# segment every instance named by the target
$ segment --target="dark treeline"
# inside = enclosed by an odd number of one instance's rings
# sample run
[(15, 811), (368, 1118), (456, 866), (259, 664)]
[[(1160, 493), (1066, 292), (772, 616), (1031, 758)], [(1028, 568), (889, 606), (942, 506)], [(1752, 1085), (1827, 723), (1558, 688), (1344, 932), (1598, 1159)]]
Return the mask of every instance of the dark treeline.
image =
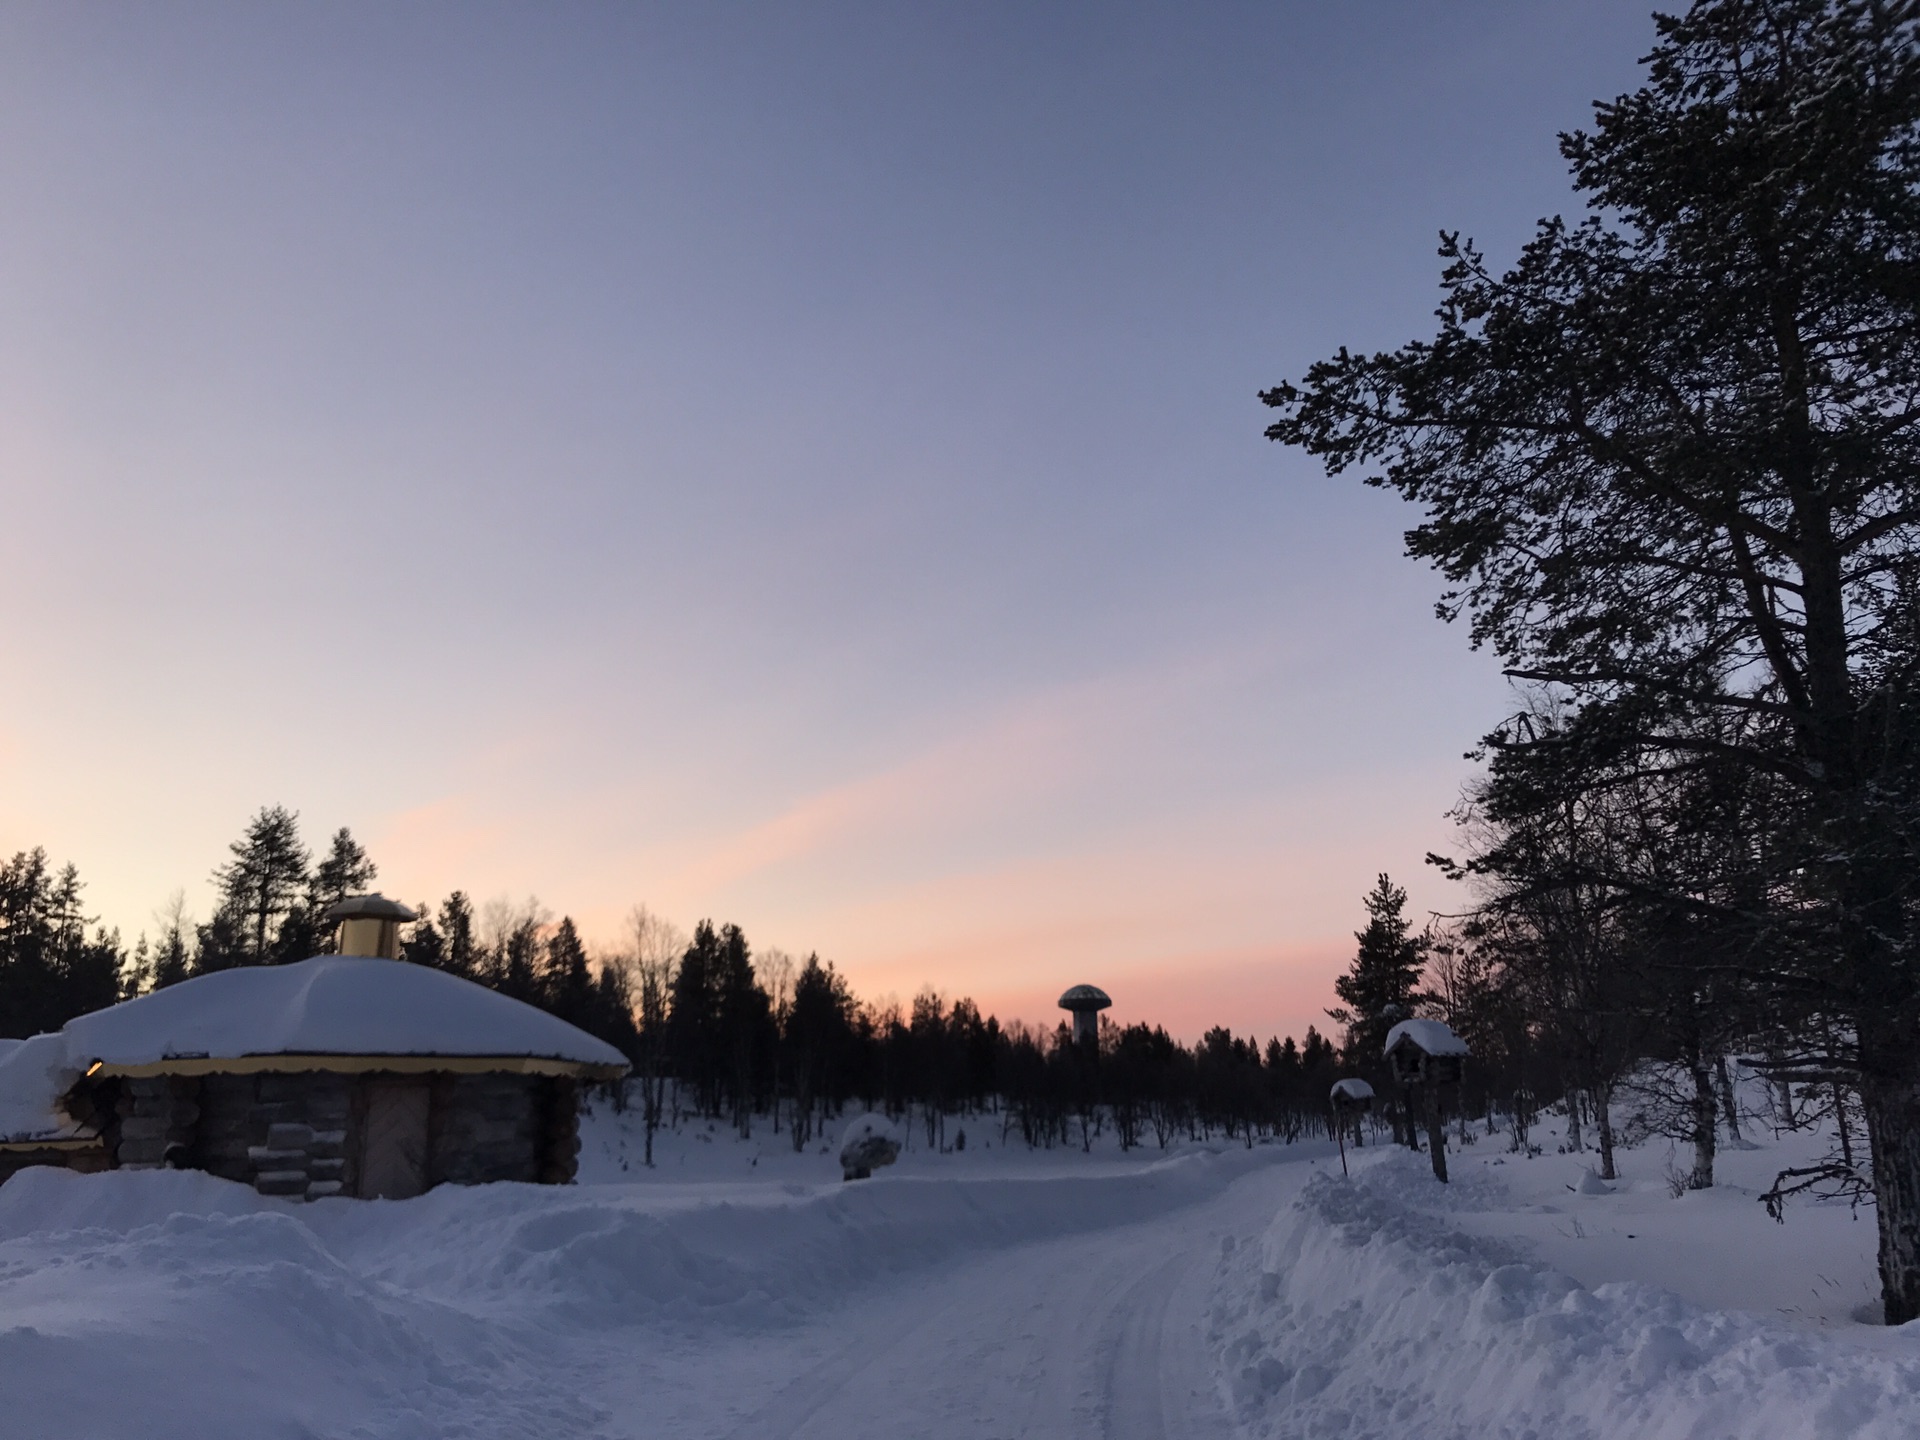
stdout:
[(44, 851), (36, 848), (0, 864), (0, 1038), (17, 1038), (58, 1028), (73, 1016), (114, 1003), (122, 995), (122, 976), (127, 958), (117, 933), (97, 930), (90, 940), (86, 933), (89, 921), (81, 912), (81, 886), (77, 870), (70, 864), (55, 872)]
[[(1326, 1093), (1336, 1072), (1333, 1047), (1310, 1027), (1304, 1044), (1274, 1038), (1263, 1045), (1218, 1027), (1189, 1048), (1158, 1027), (1102, 1025), (1095, 1048), (1076, 1046), (1066, 1023), (1044, 1030), (983, 1015), (974, 1002), (924, 990), (908, 1005), (861, 1003), (832, 964), (812, 955), (797, 963), (779, 950), (757, 957), (740, 927), (702, 921), (688, 938), (644, 909), (635, 910), (627, 943), (604, 955), (593, 980), (574, 958), (575, 995), (586, 996), (589, 983), (620, 1018), (595, 1032), (625, 1048), (636, 1068), (618, 1098), (643, 1112), (650, 1161), (654, 1133), (694, 1117), (725, 1121), (744, 1137), (765, 1126), (800, 1149), (820, 1139), (849, 1108), (882, 1111), (912, 1126), (930, 1148), (965, 1147), (965, 1122), (987, 1120), (999, 1138), (1038, 1147), (1091, 1144), (1108, 1130), (1121, 1147), (1223, 1136), (1243, 1142), (1328, 1133)], [(561, 968), (532, 961), (564, 937), (568, 956), (580, 955), (568, 921), (543, 928), (531, 910), (492, 948), (472, 941), (472, 907), (455, 894), (406, 943), (408, 958), (450, 968), (571, 1017), (553, 987)]]
[[(1000, 1022), (971, 1003), (924, 990), (908, 1007), (861, 1002), (832, 964), (773, 951), (756, 957), (740, 927), (701, 922), (689, 937), (640, 907), (620, 945), (591, 952), (570, 916), (554, 921), (535, 903), (483, 907), (456, 891), (405, 930), (403, 960), (441, 968), (547, 1010), (614, 1044), (632, 1059), (635, 1072), (616, 1098), (642, 1109), (648, 1136), (692, 1117), (724, 1119), (744, 1135), (766, 1125), (800, 1148), (816, 1141), (849, 1108), (881, 1110), (910, 1124), (935, 1148), (965, 1145), (965, 1122), (990, 1116), (999, 1137), (1035, 1146), (1082, 1145), (1109, 1133), (1122, 1148), (1220, 1136), (1242, 1142), (1328, 1133), (1326, 1093), (1337, 1072), (1334, 1048), (1311, 1027), (1304, 1038), (1259, 1041), (1216, 1027), (1190, 1048), (1156, 1026), (1102, 1024), (1095, 1048), (1077, 1046), (1065, 1021), (1050, 1030)], [(16, 1037), (54, 1028), (81, 1013), (212, 971), (292, 962), (332, 948), (325, 910), (376, 881), (378, 868), (346, 829), (335, 832), (317, 863), (303, 842), (294, 813), (273, 806), (259, 812), (213, 874), (218, 904), (208, 922), (191, 923), (178, 897), (161, 917), (157, 941), (142, 935), (129, 951), (114, 932), (96, 929), (89, 940), (74, 867), (55, 872), (37, 850), (0, 866), (0, 1035)]]
[[(207, 973), (243, 966), (284, 964), (331, 951), (334, 929), (322, 918), (333, 904), (372, 885), (378, 868), (345, 827), (336, 832), (317, 861), (300, 838), (297, 816), (277, 805), (260, 811), (213, 873), (217, 905), (206, 923), (192, 923), (178, 894), (159, 917), (157, 938), (141, 935), (129, 950), (118, 932), (94, 926), (82, 910), (80, 878), (72, 864), (55, 872), (42, 850), (20, 853), (0, 867), (0, 1037), (19, 1037), (56, 1029), (74, 1016)], [(555, 1013), (629, 1051), (637, 1034), (622, 968), (594, 964), (570, 918), (550, 925), (534, 905), (518, 915), (502, 907), (484, 937), (464, 896), (455, 893), (432, 921), (411, 927), (407, 958), (444, 967)]]

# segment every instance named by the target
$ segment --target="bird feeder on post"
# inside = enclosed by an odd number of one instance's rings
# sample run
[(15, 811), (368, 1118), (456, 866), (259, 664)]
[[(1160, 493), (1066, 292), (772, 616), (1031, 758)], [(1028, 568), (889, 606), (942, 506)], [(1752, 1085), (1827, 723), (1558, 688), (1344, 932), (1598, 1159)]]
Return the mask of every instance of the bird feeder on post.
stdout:
[(1353, 1131), (1358, 1149), (1363, 1143), (1359, 1120), (1360, 1115), (1371, 1109), (1374, 1095), (1371, 1085), (1366, 1080), (1350, 1077), (1335, 1082), (1330, 1094), (1330, 1102), (1335, 1118), (1335, 1130), (1339, 1144), (1344, 1176), (1347, 1172), (1344, 1138), (1350, 1126)]
[(1459, 1084), (1470, 1048), (1443, 1022), (1424, 1018), (1399, 1022), (1388, 1032), (1384, 1054), (1394, 1078), (1411, 1096), (1416, 1096), (1425, 1115), (1432, 1166), (1436, 1176), (1443, 1184), (1448, 1180), (1441, 1103), (1442, 1088)]

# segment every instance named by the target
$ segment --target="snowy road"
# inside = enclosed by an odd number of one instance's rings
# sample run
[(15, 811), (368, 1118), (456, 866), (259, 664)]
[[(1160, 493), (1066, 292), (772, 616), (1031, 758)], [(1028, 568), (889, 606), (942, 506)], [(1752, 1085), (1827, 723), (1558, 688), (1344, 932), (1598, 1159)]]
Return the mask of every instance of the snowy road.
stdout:
[(1258, 1234), (1299, 1188), (1308, 1165), (1296, 1160), (1253, 1167), (1217, 1196), (1152, 1220), (980, 1253), (865, 1295), (796, 1332), (683, 1350), (599, 1391), (609, 1436), (698, 1436), (806, 1440), (868, 1436), (1075, 1437), (1152, 1440), (1173, 1436), (1223, 1440), (1234, 1433), (1216, 1392), (1206, 1333), (1207, 1297), (1224, 1248)]
[[(1533, 1433), (1613, 1440), (1738, 1435), (1744, 1440), (1904, 1440), (1920, 1431), (1920, 1334), (1866, 1331), (1874, 1343), (1776, 1315), (1701, 1308), (1658, 1286), (1594, 1275), (1592, 1289), (1528, 1259), (1523, 1230), (1553, 1221), (1575, 1260), (1601, 1265), (1609, 1251), (1578, 1248), (1610, 1223), (1689, 1234), (1724, 1214), (1644, 1189), (1585, 1196), (1563, 1182), (1576, 1157), (1462, 1156), (1452, 1186), (1435, 1185), (1422, 1156), (1370, 1150), (1347, 1183), (1324, 1145), (1118, 1155), (1025, 1152), (904, 1157), (896, 1172), (853, 1186), (818, 1179), (819, 1157), (711, 1151), (731, 1171), (578, 1185), (444, 1187), (409, 1202), (283, 1202), (195, 1172), (21, 1172), (0, 1191), (0, 1440), (69, 1435), (108, 1440), (858, 1440), (862, 1437), (1267, 1440), (1306, 1433), (1397, 1440), (1411, 1424), (1436, 1440)], [(1799, 1233), (1774, 1227), (1748, 1243), (1785, 1246)]]
[[(1225, 1246), (1239, 1259), (1314, 1168), (1306, 1148), (1202, 1149), (1108, 1159), (1017, 1152), (850, 1185), (780, 1179), (443, 1188), (412, 1201), (292, 1204), (192, 1172), (25, 1172), (0, 1189), (0, 1381), (13, 1409), (0, 1409), (0, 1439), (79, 1432), (97, 1440), (240, 1436), (369, 1440), (608, 1440), (865, 1437), (1226, 1437), (1206, 1319)], [(105, 1364), (128, 1383), (94, 1383)]]

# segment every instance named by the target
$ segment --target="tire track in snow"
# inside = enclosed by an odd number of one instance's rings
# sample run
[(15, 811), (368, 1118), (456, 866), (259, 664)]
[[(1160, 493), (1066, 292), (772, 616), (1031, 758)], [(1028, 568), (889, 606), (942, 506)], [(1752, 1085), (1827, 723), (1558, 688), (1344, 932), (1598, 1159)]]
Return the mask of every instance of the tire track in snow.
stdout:
[(1233, 1433), (1216, 1392), (1203, 1317), (1223, 1231), (1259, 1229), (1271, 1218), (1281, 1189), (1298, 1184), (1288, 1166), (1251, 1174), (1212, 1199), (1158, 1220), (1017, 1247), (918, 1277), (884, 1299), (855, 1305), (788, 1341), (762, 1336), (765, 1366), (799, 1372), (717, 1433), (753, 1440), (847, 1440), (851, 1437), (1045, 1437), (1049, 1440), (1210, 1440)]
[(1106, 1440), (1194, 1440), (1231, 1436), (1233, 1430), (1210, 1385), (1211, 1358), (1198, 1317), (1203, 1307), (1207, 1257), (1190, 1248), (1167, 1259), (1132, 1285), (1115, 1311), (1116, 1331), (1109, 1337), (1106, 1405), (1102, 1433)]

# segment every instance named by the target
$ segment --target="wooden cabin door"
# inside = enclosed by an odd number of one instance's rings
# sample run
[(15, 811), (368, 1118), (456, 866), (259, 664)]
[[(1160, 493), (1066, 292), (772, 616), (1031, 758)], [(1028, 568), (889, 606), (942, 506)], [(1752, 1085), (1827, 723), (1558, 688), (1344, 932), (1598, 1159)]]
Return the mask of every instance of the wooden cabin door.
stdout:
[(428, 1132), (430, 1089), (425, 1082), (373, 1081), (369, 1086), (358, 1192), (362, 1197), (402, 1199), (419, 1195), (427, 1189)]

